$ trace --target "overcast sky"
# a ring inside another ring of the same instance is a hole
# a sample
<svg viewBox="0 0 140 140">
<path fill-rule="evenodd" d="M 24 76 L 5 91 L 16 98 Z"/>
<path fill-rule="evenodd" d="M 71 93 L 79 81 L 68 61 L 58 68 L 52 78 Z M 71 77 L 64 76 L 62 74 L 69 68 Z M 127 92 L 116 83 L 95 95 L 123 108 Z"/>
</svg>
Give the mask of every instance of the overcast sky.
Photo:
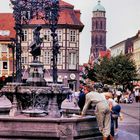
<svg viewBox="0 0 140 140">
<path fill-rule="evenodd" d="M 140 29 L 140 0 L 101 0 L 101 5 L 106 9 L 107 27 L 107 48 L 108 48 L 115 44 L 119 42 L 135 35 Z M 93 8 L 97 5 L 98 0 L 63 0 L 70 3 L 74 5 L 75 7 L 75 9 L 77 9 L 81 10 L 81 20 L 82 22 L 85 26 L 81 34 L 80 39 L 80 63 L 82 64 L 88 61 L 91 44 L 91 24 L 92 12 Z M 0 12 L 10 12 L 11 10 L 9 7 L 9 0 L 0 0 Z"/>
</svg>

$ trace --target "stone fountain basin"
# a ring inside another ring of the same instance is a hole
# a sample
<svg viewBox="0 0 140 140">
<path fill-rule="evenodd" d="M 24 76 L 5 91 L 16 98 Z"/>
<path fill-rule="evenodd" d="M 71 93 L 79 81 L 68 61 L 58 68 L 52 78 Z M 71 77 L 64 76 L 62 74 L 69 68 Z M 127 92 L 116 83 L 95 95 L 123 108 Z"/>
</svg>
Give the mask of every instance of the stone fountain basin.
<svg viewBox="0 0 140 140">
<path fill-rule="evenodd" d="M 4 116 L 0 116 L 0 138 L 2 138 L 5 140 L 27 140 L 32 139 L 43 140 L 41 139 L 50 140 L 101 140 L 102 138 L 97 126 L 97 124 L 95 116 L 77 117 L 77 114 L 75 117 L 67 118 L 63 117 L 59 118 L 55 118 L 35 117 L 28 117 L 21 115 L 14 117 Z"/>
</svg>

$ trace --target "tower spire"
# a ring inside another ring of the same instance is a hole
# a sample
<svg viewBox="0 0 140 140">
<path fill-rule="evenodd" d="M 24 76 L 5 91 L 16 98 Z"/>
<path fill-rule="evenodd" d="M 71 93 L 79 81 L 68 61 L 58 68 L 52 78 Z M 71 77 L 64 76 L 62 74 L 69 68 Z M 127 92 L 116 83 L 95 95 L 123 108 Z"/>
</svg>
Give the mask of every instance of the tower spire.
<svg viewBox="0 0 140 140">
<path fill-rule="evenodd" d="M 94 7 L 93 11 L 92 24 L 91 39 L 91 56 L 94 55 L 93 58 L 95 61 L 99 56 L 99 52 L 102 51 L 106 51 L 106 21 L 105 12 L 105 8 L 100 4 L 101 0 L 97 0 L 98 2 L 96 6 Z"/>
</svg>

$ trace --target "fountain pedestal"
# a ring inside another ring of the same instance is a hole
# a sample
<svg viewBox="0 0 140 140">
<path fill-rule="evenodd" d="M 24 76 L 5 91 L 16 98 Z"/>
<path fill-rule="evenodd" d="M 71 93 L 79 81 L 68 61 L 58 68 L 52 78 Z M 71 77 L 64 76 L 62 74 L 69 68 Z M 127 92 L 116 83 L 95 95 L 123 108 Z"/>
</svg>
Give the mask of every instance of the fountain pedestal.
<svg viewBox="0 0 140 140">
<path fill-rule="evenodd" d="M 65 117 L 61 116 L 61 104 L 66 98 L 70 91 L 70 89 L 62 84 L 58 84 L 54 83 L 50 84 L 46 84 L 44 77 L 43 68 L 43 64 L 36 60 L 34 60 L 30 66 L 29 78 L 28 78 L 26 83 L 9 83 L 1 89 L 0 93 L 6 95 L 8 99 L 12 102 L 12 107 L 10 111 L 10 116 L 0 116 L 0 138 L 7 140 L 11 139 L 12 140 L 27 140 L 31 139 L 58 140 L 101 140 L 102 138 L 97 126 L 96 118 L 93 116 L 81 118 L 71 117 Z"/>
<path fill-rule="evenodd" d="M 98 129 L 97 125 L 96 118 L 92 116 L 93 117 L 89 116 L 81 118 L 74 117 L 68 118 L 50 118 L 40 117 L 42 118 L 36 117 L 28 117 L 19 116 L 15 117 L 0 117 L 0 138 L 2 138 L 5 140 L 27 140 L 32 139 L 43 140 L 102 140 L 102 138 L 101 134 Z"/>
<path fill-rule="evenodd" d="M 10 113 L 11 116 L 15 116 L 17 114 L 22 113 L 29 114 L 29 116 L 40 116 L 38 115 L 48 116 L 54 118 L 62 117 L 61 116 L 61 105 L 62 101 L 66 98 L 67 95 L 70 91 L 68 87 L 66 87 L 62 84 L 53 84 L 55 83 L 50 84 L 46 84 L 44 77 L 43 67 L 44 65 L 36 59 L 30 65 L 29 77 L 26 82 L 27 83 L 7 83 L 7 85 L 2 88 L 1 93 L 6 95 L 11 101 L 12 103 L 12 107 Z"/>
</svg>

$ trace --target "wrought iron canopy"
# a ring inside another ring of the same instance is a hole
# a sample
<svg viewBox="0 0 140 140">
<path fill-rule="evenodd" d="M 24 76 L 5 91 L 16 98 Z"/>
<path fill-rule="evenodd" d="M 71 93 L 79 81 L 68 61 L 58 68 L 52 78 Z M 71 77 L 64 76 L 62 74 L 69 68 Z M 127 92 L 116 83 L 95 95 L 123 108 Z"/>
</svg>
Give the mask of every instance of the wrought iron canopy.
<svg viewBox="0 0 140 140">
<path fill-rule="evenodd" d="M 57 55 L 59 52 L 58 38 L 56 32 L 59 14 L 59 0 L 10 0 L 12 4 L 13 8 L 13 12 L 15 20 L 16 39 L 16 80 L 17 82 L 21 82 L 21 76 L 22 78 L 21 70 L 22 72 L 21 55 L 21 43 L 23 34 L 22 29 L 22 25 L 25 24 L 29 24 L 30 21 L 35 18 L 37 19 L 41 19 L 47 22 L 45 23 L 50 25 L 49 26 L 49 27 L 52 33 L 51 34 L 53 41 L 52 52 L 53 56 L 52 60 L 53 76 L 53 82 L 56 83 L 57 83 Z"/>
</svg>

